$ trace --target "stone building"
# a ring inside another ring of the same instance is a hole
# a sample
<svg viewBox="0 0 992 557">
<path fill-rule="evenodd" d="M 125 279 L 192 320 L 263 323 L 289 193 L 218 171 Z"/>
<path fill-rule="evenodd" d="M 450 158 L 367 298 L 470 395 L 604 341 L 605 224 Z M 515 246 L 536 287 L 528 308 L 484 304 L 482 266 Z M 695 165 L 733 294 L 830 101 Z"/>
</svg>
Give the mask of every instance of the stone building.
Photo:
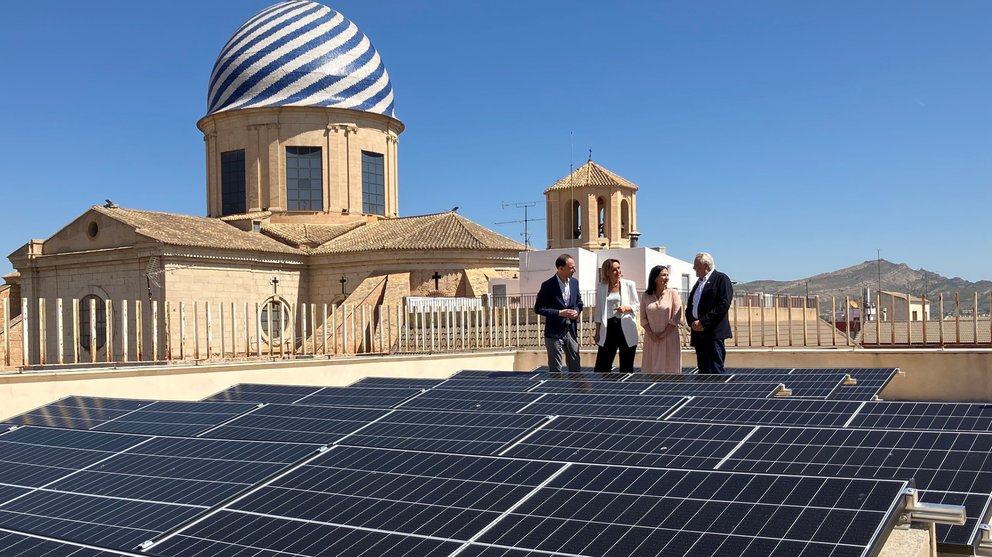
<svg viewBox="0 0 992 557">
<path fill-rule="evenodd" d="M 89 360 L 91 311 L 102 325 L 110 308 L 115 335 L 123 321 L 121 300 L 141 301 L 144 322 L 152 320 L 151 303 L 171 302 L 171 316 L 158 315 L 160 326 L 174 326 L 179 302 L 268 309 L 273 304 L 401 304 L 407 295 L 482 296 L 491 278 L 514 275 L 518 267 L 518 254 L 525 246 L 489 230 L 452 211 L 401 218 L 399 207 L 398 138 L 405 126 L 395 117 L 393 89 L 384 65 L 368 38 L 342 14 L 310 0 L 291 0 L 270 6 L 247 21 L 221 49 L 208 83 L 206 115 L 197 123 L 206 144 L 206 216 L 191 216 L 119 207 L 112 202 L 91 208 L 46 240 L 32 240 L 9 256 L 21 294 L 50 328 L 62 318 L 67 345 L 83 347 L 83 360 Z M 106 357 L 106 340 L 98 328 L 95 339 L 100 359 Z M 71 337 L 72 322 L 79 323 L 79 340 Z M 64 302 L 61 318 L 55 306 L 59 298 Z M 124 348 L 114 344 L 112 358 Z"/>
<path fill-rule="evenodd" d="M 579 248 L 590 250 L 637 247 L 638 234 L 636 227 L 636 185 L 592 161 L 591 156 L 589 161 L 545 190 L 548 249 Z"/>
</svg>

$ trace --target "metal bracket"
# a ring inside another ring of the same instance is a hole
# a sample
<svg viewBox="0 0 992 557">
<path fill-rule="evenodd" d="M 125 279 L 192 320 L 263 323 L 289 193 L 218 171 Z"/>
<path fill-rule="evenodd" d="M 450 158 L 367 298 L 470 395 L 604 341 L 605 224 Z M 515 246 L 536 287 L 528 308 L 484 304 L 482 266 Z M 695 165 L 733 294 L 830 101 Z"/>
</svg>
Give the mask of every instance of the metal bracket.
<svg viewBox="0 0 992 557">
<path fill-rule="evenodd" d="M 854 386 L 858 384 L 857 379 L 852 377 L 848 374 L 846 374 L 841 383 L 845 386 Z"/>
<path fill-rule="evenodd" d="M 913 488 L 907 488 L 904 494 L 906 498 L 905 505 L 905 515 L 912 522 L 923 522 L 952 525 L 964 525 L 966 520 L 966 511 L 964 505 L 951 505 L 919 502 L 918 491 Z"/>
<path fill-rule="evenodd" d="M 792 396 L 793 391 L 785 386 L 785 385 L 780 383 L 777 388 L 773 395 L 775 397 L 783 397 Z"/>
</svg>

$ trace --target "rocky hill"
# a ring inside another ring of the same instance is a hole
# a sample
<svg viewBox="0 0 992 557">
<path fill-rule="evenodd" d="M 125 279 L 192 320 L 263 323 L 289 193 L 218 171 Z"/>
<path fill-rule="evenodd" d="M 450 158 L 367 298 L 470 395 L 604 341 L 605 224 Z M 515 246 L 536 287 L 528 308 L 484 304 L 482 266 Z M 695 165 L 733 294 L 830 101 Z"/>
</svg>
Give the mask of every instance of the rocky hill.
<svg viewBox="0 0 992 557">
<path fill-rule="evenodd" d="M 959 296 L 962 313 L 970 315 L 974 293 L 979 295 L 979 315 L 987 315 L 990 310 L 989 292 L 992 288 L 992 281 L 971 282 L 957 277 L 948 278 L 924 269 L 913 269 L 905 264 L 897 264 L 884 260 L 870 260 L 854 266 L 793 281 L 774 281 L 770 280 L 754 281 L 735 285 L 735 292 L 758 292 L 769 294 L 803 296 L 807 294 L 821 296 L 821 309 L 828 310 L 830 306 L 830 297 L 835 295 L 839 301 L 846 296 L 860 299 L 862 288 L 869 288 L 874 296 L 880 282 L 882 291 L 908 292 L 915 297 L 926 297 L 930 299 L 934 318 L 938 309 L 937 300 L 938 294 L 944 294 L 944 313 L 953 313 L 955 291 Z"/>
</svg>

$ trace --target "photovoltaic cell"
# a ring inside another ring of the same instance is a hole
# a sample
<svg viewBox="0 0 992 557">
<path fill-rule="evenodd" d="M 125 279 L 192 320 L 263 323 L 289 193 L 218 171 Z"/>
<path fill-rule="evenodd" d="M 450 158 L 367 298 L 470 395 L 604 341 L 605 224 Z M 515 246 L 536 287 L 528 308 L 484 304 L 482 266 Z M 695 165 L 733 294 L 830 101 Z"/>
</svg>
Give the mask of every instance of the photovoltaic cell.
<svg viewBox="0 0 992 557">
<path fill-rule="evenodd" d="M 300 404 L 345 407 L 368 408 L 391 408 L 408 399 L 421 393 L 422 389 L 409 387 L 397 388 L 368 388 L 351 386 L 353 387 L 326 387 L 317 392 L 303 398 L 296 403 Z"/>
<path fill-rule="evenodd" d="M 785 474 L 915 480 L 917 489 L 971 493 L 992 493 L 992 435 L 973 433 L 869 430 L 865 429 L 818 429 L 775 427 L 760 427 L 720 468 L 724 470 L 751 471 Z"/>
<path fill-rule="evenodd" d="M 486 455 L 494 455 L 534 427 L 547 419 L 543 416 L 515 414 L 465 413 L 437 411 L 413 411 L 399 410 L 393 412 L 358 432 L 342 440 L 342 444 L 360 446 Z"/>
<path fill-rule="evenodd" d="M 881 386 L 867 386 L 857 385 L 853 386 L 841 385 L 828 399 L 835 400 L 870 401 L 878 397 L 881 390 Z"/>
<path fill-rule="evenodd" d="M 248 411 L 255 409 L 258 405 L 250 403 L 198 402 L 159 401 L 111 420 L 95 425 L 93 429 L 126 433 L 175 436 L 195 436 Z"/>
<path fill-rule="evenodd" d="M 239 384 L 204 399 L 204 401 L 227 402 L 280 403 L 291 404 L 306 396 L 319 391 L 322 387 L 311 386 L 270 385 L 260 384 Z"/>
<path fill-rule="evenodd" d="M 959 431 L 992 432 L 992 404 L 975 403 L 905 402 L 884 402 L 879 401 L 865 404 L 851 422 L 850 427 L 942 431 Z"/>
<path fill-rule="evenodd" d="M 341 408 L 320 406 L 271 404 L 244 415 L 201 435 L 206 438 L 328 444 L 334 442 L 388 413 L 388 410 L 376 409 Z"/>
<path fill-rule="evenodd" d="M 457 554 L 457 557 L 547 557 L 564 556 L 568 554 L 532 551 L 520 549 L 510 548 L 503 546 L 494 546 L 478 544 L 470 544 L 462 551 Z"/>
<path fill-rule="evenodd" d="M 664 556 L 709 555 L 774 556 L 821 555 L 865 555 L 877 550 L 882 542 L 880 534 L 894 518 L 907 483 L 896 481 L 723 474 L 716 472 L 602 467 L 576 464 L 555 479 L 480 537 L 479 542 L 580 555 L 641 555 Z"/>
<path fill-rule="evenodd" d="M 482 391 L 445 390 L 432 389 L 410 399 L 402 404 L 399 408 L 406 409 L 439 410 L 471 412 L 516 412 L 544 396 L 549 396 L 538 393 Z"/>
<path fill-rule="evenodd" d="M 64 542 L 48 540 L 19 533 L 0 530 L 0 555 L 11 557 L 111 557 L 130 556 L 139 557 L 141 554 L 129 552 L 104 551 Z"/>
<path fill-rule="evenodd" d="M 684 401 L 685 397 L 639 395 L 592 394 L 548 394 L 520 411 L 531 414 L 575 416 L 623 417 L 630 418 L 658 418 L 670 412 L 673 407 Z"/>
<path fill-rule="evenodd" d="M 155 401 L 72 396 L 58 401 L 9 419 L 8 421 L 20 425 L 36 425 L 54 427 L 82 429 L 90 429 L 104 422 L 124 416 L 135 410 L 148 406 Z"/>
<path fill-rule="evenodd" d="M 700 397 L 689 400 L 666 419 L 682 421 L 739 424 L 750 424 L 799 425 L 811 427 L 838 427 L 843 425 L 860 406 L 861 402 L 806 399 L 774 398 L 770 399 L 752 398 Z"/>
<path fill-rule="evenodd" d="M 623 465 L 699 469 L 711 469 L 753 430 L 754 426 L 740 426 L 716 424 L 698 424 L 582 417 L 559 417 L 512 447 L 505 455 L 515 458 Z"/>
</svg>

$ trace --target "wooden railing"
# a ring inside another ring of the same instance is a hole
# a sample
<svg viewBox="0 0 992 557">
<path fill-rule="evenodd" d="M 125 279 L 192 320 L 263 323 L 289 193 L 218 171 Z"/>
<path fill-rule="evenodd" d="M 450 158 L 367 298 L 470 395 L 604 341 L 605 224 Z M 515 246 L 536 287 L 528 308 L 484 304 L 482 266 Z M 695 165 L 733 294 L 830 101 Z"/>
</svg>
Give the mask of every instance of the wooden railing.
<svg viewBox="0 0 992 557">
<path fill-rule="evenodd" d="M 132 300 L 98 301 L 91 297 L 85 300 L 22 299 L 17 306 L 0 299 L 3 317 L 0 344 L 4 368 L 27 368 L 76 365 L 124 365 L 152 362 L 236 361 L 248 359 L 285 359 L 380 354 L 422 353 L 544 348 L 543 319 L 526 307 L 489 307 L 411 311 L 407 306 L 337 305 L 318 303 L 170 302 Z M 969 308 L 963 307 L 957 295 L 946 309 L 943 296 L 935 300 L 944 319 L 857 322 L 845 308 L 852 308 L 851 298 L 822 300 L 814 296 L 814 303 L 780 307 L 774 298 L 771 307 L 751 306 L 752 297 L 745 297 L 731 305 L 730 318 L 734 337 L 727 342 L 728 347 L 898 347 L 969 346 L 992 347 L 989 316 L 978 316 L 978 297 L 976 293 Z M 593 348 L 593 308 L 587 307 L 580 316 L 580 345 Z M 688 346 L 688 330 L 682 325 L 682 346 Z M 817 306 L 831 308 L 818 316 Z"/>
</svg>

